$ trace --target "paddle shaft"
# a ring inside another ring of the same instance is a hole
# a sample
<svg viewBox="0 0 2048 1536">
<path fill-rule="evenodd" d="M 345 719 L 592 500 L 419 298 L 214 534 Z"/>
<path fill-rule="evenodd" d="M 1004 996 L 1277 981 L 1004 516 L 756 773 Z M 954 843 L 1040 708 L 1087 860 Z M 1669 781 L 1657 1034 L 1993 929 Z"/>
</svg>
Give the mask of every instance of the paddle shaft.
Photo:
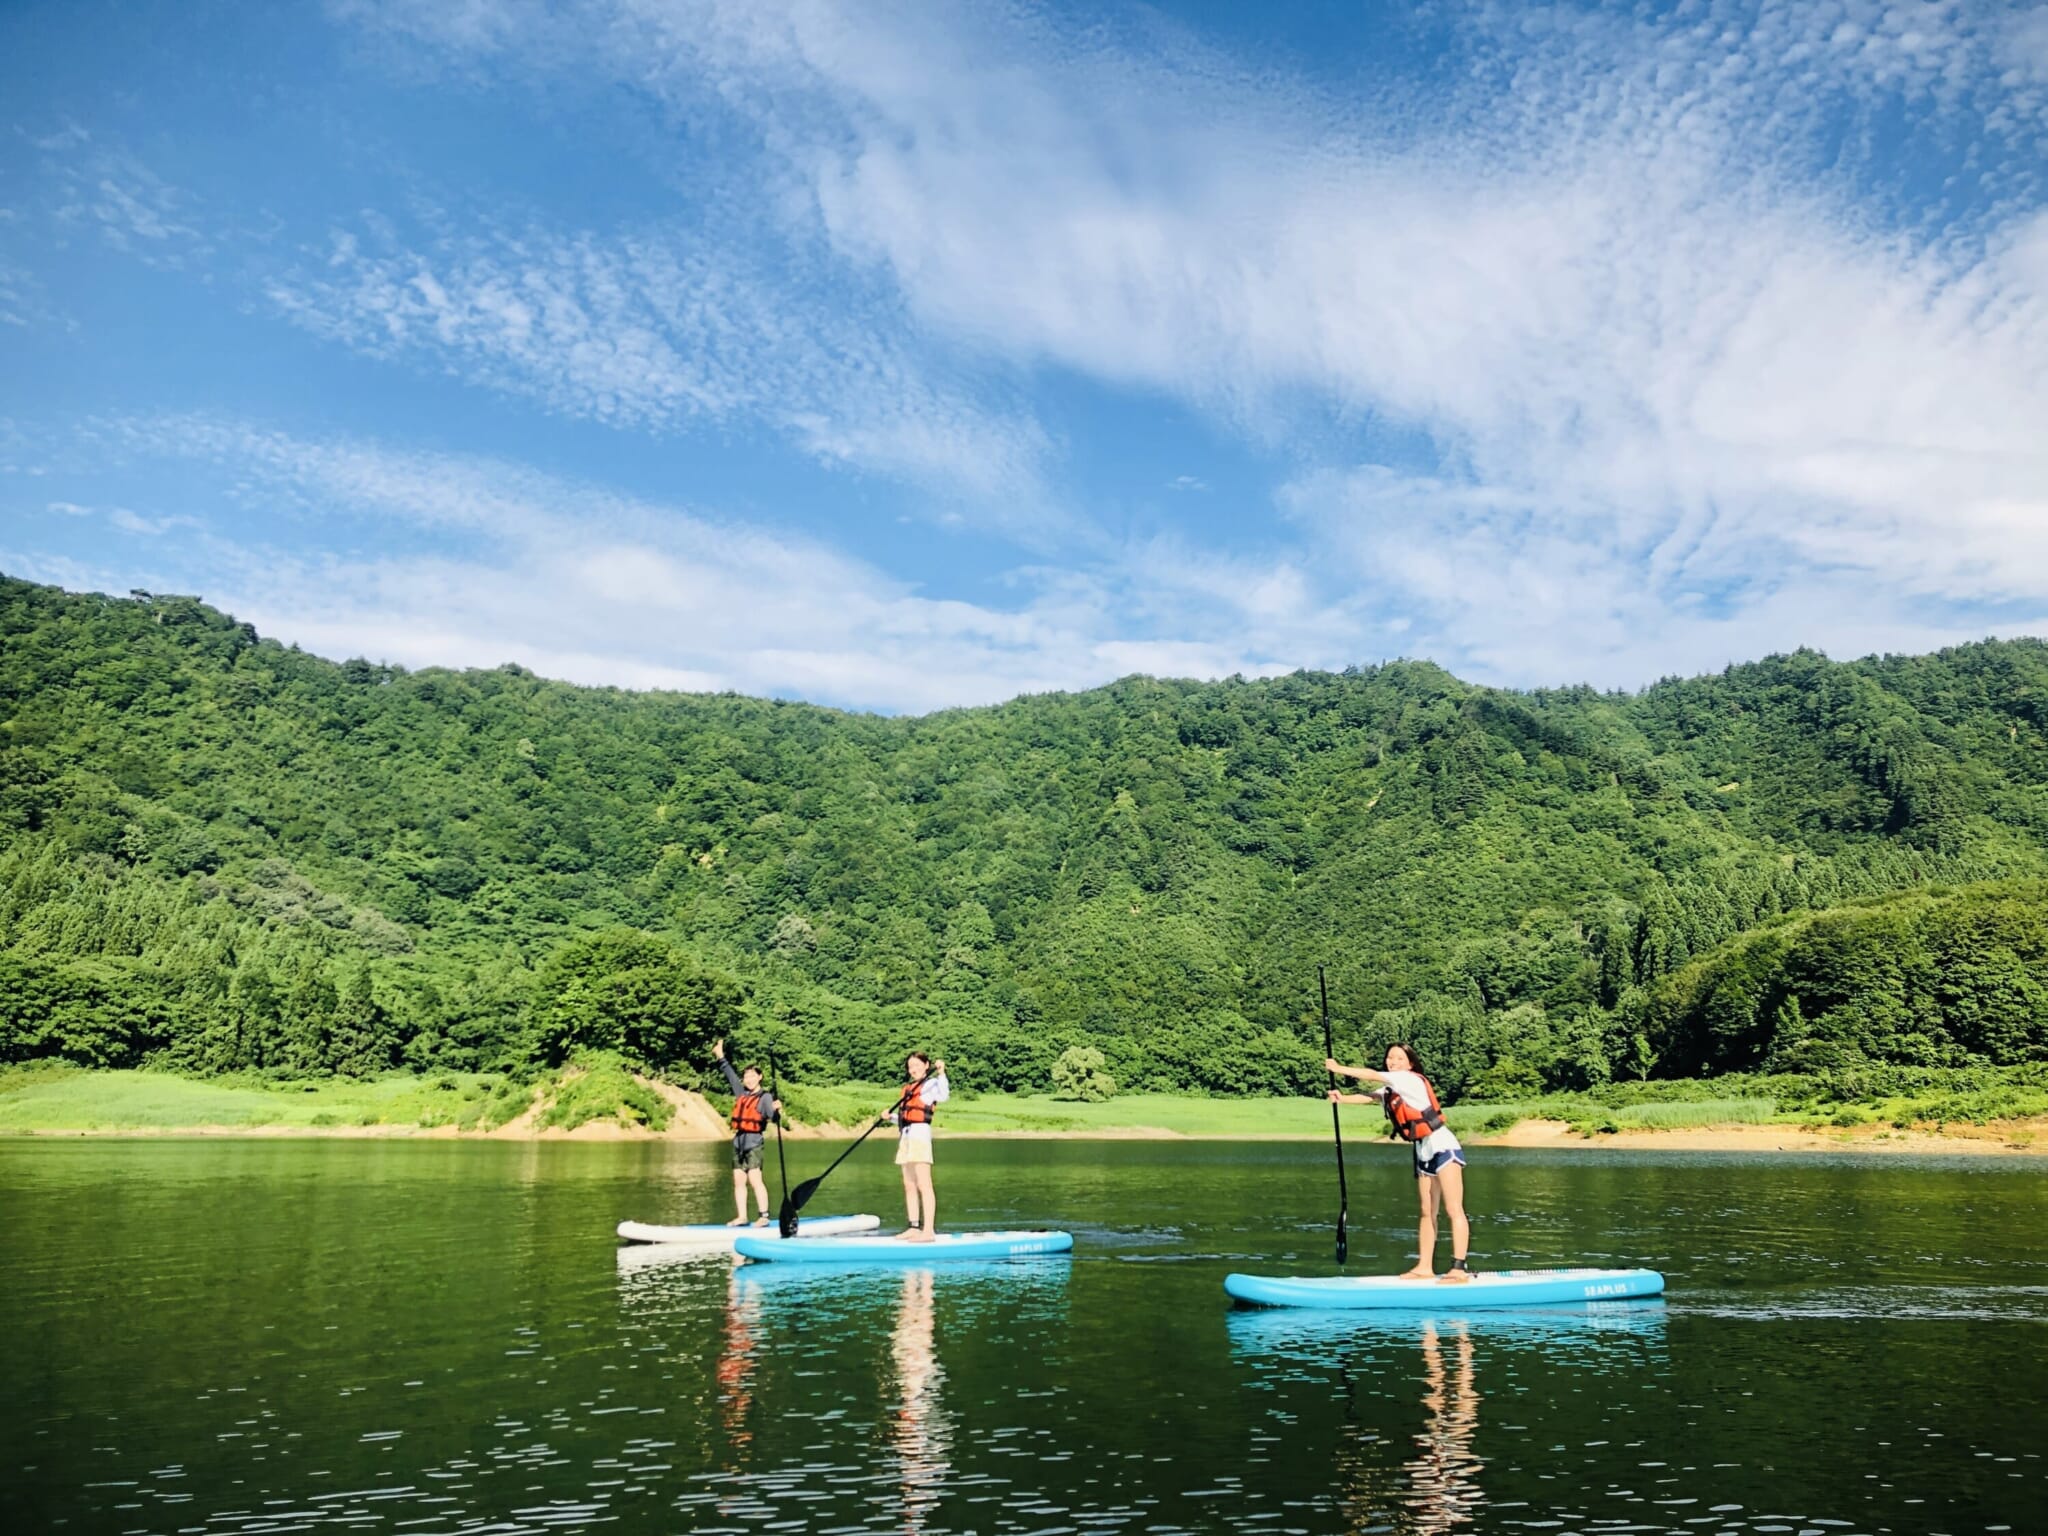
<svg viewBox="0 0 2048 1536">
<path fill-rule="evenodd" d="M 800 1183 L 792 1193 L 785 1197 L 784 1216 L 790 1218 L 805 1205 L 825 1179 L 884 1122 L 879 1117 L 817 1177 Z M 899 1110 L 920 1085 L 912 1082 L 888 1112 L 892 1114 Z"/>
<path fill-rule="evenodd" d="M 775 1126 L 777 1134 L 778 1160 L 784 1204 L 788 1202 L 789 1190 L 787 1177 L 786 1154 L 783 1136 L 783 1123 L 782 1102 L 779 1095 L 779 1071 L 773 1051 L 769 1055 L 771 1098 L 775 1107 Z"/>
<path fill-rule="evenodd" d="M 1332 1101 L 1331 1107 L 1336 1164 L 1340 1191 L 1340 1205 L 1336 1234 L 1336 1261 L 1340 1266 L 1346 1262 L 1348 1254 L 1348 1196 L 1341 1133 L 1340 1105 Z M 1334 1059 L 1333 1033 L 1328 1004 L 1326 978 L 1323 967 L 1318 965 L 1318 977 L 1322 1020 L 1327 1057 Z M 1335 1075 L 1330 1075 L 1331 1086 L 1337 1086 Z"/>
</svg>

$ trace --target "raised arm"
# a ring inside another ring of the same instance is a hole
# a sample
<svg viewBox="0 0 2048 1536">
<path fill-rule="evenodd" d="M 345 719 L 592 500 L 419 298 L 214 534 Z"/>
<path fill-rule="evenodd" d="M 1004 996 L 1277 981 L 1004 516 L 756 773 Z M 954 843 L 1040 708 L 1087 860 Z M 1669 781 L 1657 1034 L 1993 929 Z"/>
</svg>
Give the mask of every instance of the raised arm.
<svg viewBox="0 0 2048 1536">
<path fill-rule="evenodd" d="M 733 1095 L 736 1097 L 746 1092 L 742 1078 L 720 1050 L 717 1054 L 717 1063 Z"/>
<path fill-rule="evenodd" d="M 1324 1063 L 1327 1071 L 1335 1075 L 1347 1077 L 1357 1080 L 1385 1083 L 1388 1079 L 1386 1073 L 1367 1067 L 1357 1067 L 1340 1064 L 1332 1058 L 1326 1058 Z"/>
</svg>

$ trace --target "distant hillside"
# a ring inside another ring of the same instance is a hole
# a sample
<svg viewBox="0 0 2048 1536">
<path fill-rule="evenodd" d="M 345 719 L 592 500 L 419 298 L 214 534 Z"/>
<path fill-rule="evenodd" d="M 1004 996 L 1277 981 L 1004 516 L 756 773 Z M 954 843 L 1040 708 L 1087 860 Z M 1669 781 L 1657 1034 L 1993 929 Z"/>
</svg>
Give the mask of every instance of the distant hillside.
<svg viewBox="0 0 2048 1536">
<path fill-rule="evenodd" d="M 303 1072 L 512 1065 L 594 1042 L 650 1057 L 694 1053 L 747 1002 L 742 1037 L 813 1077 L 890 1075 L 905 1044 L 939 1045 L 966 1082 L 1039 1086 L 1065 1046 L 1095 1044 L 1122 1086 L 1271 1089 L 1316 1082 L 1315 964 L 1326 964 L 1346 1048 L 1411 1035 L 1456 1083 L 1498 1068 L 1563 1086 L 1628 1073 L 1949 1055 L 2011 1061 L 2044 1049 L 2041 955 L 2020 936 L 2048 875 L 2048 646 L 2026 639 L 1842 664 L 1805 651 L 1631 694 L 1475 688 L 1424 662 L 1211 685 L 1133 677 L 1100 689 L 899 720 L 733 696 L 634 694 L 545 682 L 516 667 L 458 673 L 327 662 L 273 642 L 191 598 L 81 596 L 0 577 L 0 996 L 0 1060 L 34 1055 Z M 1918 994 L 1909 1014 L 1823 1031 L 1774 1000 L 1742 1029 L 1699 1028 L 1673 991 L 1694 961 L 1789 912 L 1985 880 L 2004 882 L 1984 995 Z"/>
</svg>

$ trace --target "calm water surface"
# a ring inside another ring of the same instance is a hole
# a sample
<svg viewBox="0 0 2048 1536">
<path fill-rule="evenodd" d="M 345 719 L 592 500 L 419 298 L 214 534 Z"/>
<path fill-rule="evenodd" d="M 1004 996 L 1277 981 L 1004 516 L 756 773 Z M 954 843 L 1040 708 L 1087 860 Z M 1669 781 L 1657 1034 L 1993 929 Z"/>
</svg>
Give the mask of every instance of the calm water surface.
<svg viewBox="0 0 2048 1536">
<path fill-rule="evenodd" d="M 1505 1317 L 1369 1324 L 1227 1310 L 1219 1283 L 1231 1268 L 1331 1272 L 1329 1152 L 1309 1145 L 944 1142 L 940 1156 L 941 1215 L 950 1226 L 1067 1226 L 1078 1238 L 1073 1260 L 933 1271 L 816 1274 L 614 1248 L 615 1221 L 716 1219 L 730 1195 L 722 1148 L 649 1144 L 18 1142 L 0 1144 L 0 1276 L 11 1326 L 0 1383 L 0 1530 L 97 1532 L 1335 1532 L 1956 1532 L 2048 1530 L 2048 1169 L 2035 1161 L 1479 1151 L 1468 1180 L 1482 1265 L 1651 1264 L 1670 1277 L 1667 1301 Z M 1413 1196 L 1399 1149 L 1354 1150 L 1352 1269 L 1392 1270 L 1404 1262 Z M 837 1173 L 814 1208 L 901 1216 L 899 1183 L 878 1146 Z M 808 1143 L 792 1178 L 825 1161 Z"/>
</svg>

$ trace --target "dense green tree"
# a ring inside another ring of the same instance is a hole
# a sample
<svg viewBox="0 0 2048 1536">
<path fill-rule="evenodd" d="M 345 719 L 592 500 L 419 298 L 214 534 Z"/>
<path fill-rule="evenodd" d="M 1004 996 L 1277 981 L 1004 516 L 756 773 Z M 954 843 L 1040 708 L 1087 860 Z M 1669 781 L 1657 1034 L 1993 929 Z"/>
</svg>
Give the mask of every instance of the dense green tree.
<svg viewBox="0 0 2048 1536">
<path fill-rule="evenodd" d="M 633 694 L 545 682 L 520 668 L 414 673 L 362 659 L 339 666 L 275 643 L 191 598 L 82 596 L 0 577 L 0 955 L 8 964 L 0 1052 L 272 1073 L 502 1067 L 606 1042 L 649 1061 L 696 1060 L 707 1028 L 750 1029 L 811 1075 L 892 1077 L 910 1046 L 943 1050 L 963 1085 L 1044 1089 L 1063 1051 L 1093 1048 L 1124 1087 L 1313 1091 L 1321 1052 L 1313 976 L 1326 965 L 1344 1055 L 1410 1036 L 1447 1087 L 1591 1086 L 1615 1076 L 2037 1055 L 2048 969 L 2035 918 L 2048 862 L 2048 645 L 2021 640 L 1841 664 L 1805 651 L 1626 694 L 1475 688 L 1424 662 L 1206 685 L 1132 677 L 1100 689 L 899 720 L 740 697 Z"/>
<path fill-rule="evenodd" d="M 1063 1051 L 1052 1067 L 1051 1078 L 1055 1097 L 1084 1102 L 1099 1102 L 1114 1097 L 1116 1083 L 1104 1069 L 1106 1062 L 1102 1052 L 1092 1047 L 1075 1046 Z"/>
<path fill-rule="evenodd" d="M 616 928 L 562 946 L 536 977 L 533 1005 L 534 1045 L 541 1058 L 556 1065 L 583 1050 L 614 1052 L 658 1069 L 703 1058 L 713 1040 L 733 1032 L 742 1021 L 745 996 L 734 979 L 697 967 L 670 943 L 636 929 Z"/>
</svg>

